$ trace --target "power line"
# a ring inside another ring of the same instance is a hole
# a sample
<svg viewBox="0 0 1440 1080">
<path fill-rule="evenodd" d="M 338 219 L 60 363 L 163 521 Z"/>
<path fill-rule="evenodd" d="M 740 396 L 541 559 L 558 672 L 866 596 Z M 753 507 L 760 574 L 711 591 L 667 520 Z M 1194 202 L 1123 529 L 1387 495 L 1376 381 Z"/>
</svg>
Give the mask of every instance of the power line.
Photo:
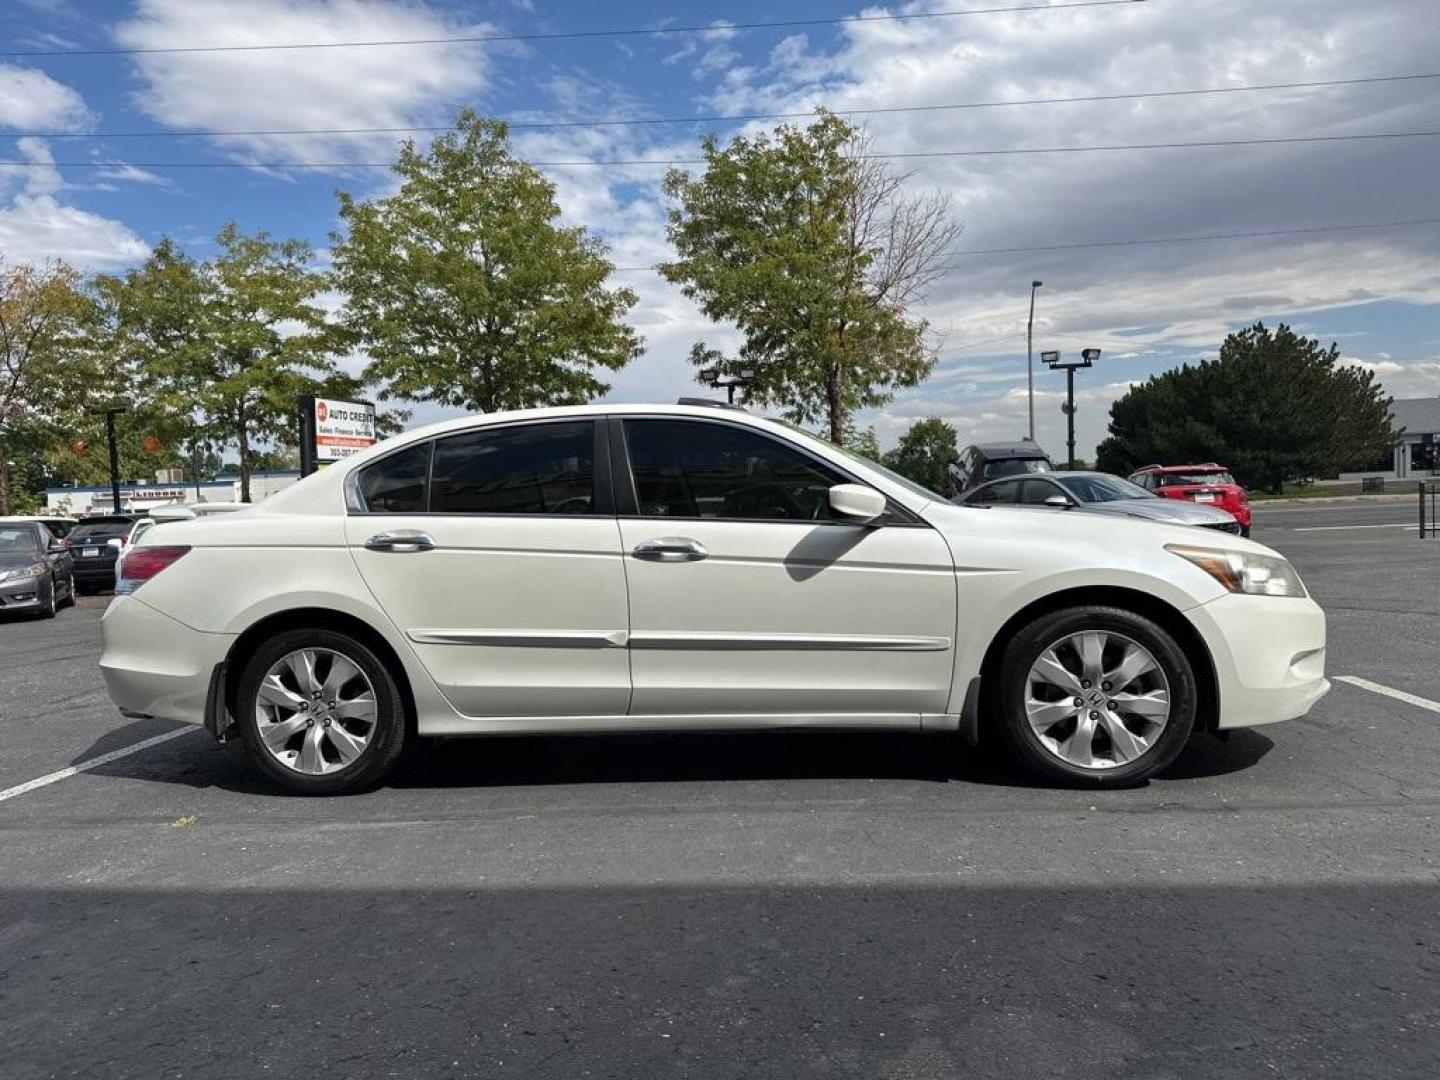
<svg viewBox="0 0 1440 1080">
<path fill-rule="evenodd" d="M 1057 11 L 1069 9 L 1129 5 L 1144 0 L 1072 0 L 1065 3 L 1032 3 L 1007 6 L 927 12 L 876 14 L 735 23 L 717 20 L 708 25 L 608 29 L 581 31 L 477 34 L 420 38 L 234 45 L 145 47 L 105 49 L 55 49 L 0 52 L 3 57 L 64 57 L 247 52 L 513 42 L 660 36 L 727 31 L 777 29 L 879 22 L 895 22 L 1009 13 Z"/>
<path fill-rule="evenodd" d="M 1439 79 L 1440 72 L 1235 86 L 972 102 L 842 109 L 829 109 L 838 116 L 867 116 L 1154 99 L 1281 90 L 1309 89 Z M 50 140 L 346 135 L 428 133 L 452 130 L 453 124 L 334 128 L 224 129 L 197 129 L 174 131 L 73 132 L 38 132 L 16 133 L 13 137 L 45 138 Z M 746 122 L 811 118 L 820 106 L 809 111 L 731 114 L 552 121 L 504 121 L 511 130 L 540 130 Z"/>
<path fill-rule="evenodd" d="M 1040 253 L 1070 250 L 1210 242 L 1234 239 L 1319 234 L 1420 226 L 1440 224 L 1440 217 L 1310 227 L 1243 231 L 1175 237 L 1143 238 L 1067 242 L 1045 245 L 959 250 L 954 255 L 966 257 Z M 617 272 L 638 272 L 657 269 L 658 263 L 644 266 L 626 266 L 613 268 Z M 945 270 L 954 270 L 967 268 L 963 263 L 947 263 L 938 268 Z"/>
<path fill-rule="evenodd" d="M 1320 136 L 1300 136 L 1084 146 L 1066 146 L 874 153 L 855 155 L 858 160 L 904 160 L 1149 150 L 1337 143 L 1354 141 L 1403 139 L 1440 136 L 1440 130 L 1403 132 L 1363 133 Z M 216 169 L 227 168 L 344 170 L 348 169 L 393 168 L 394 162 L 223 161 L 169 161 L 135 162 L 0 160 L 0 167 L 37 168 L 109 168 L 126 167 L 152 169 Z M 542 168 L 670 166 L 695 166 L 707 164 L 705 159 L 642 159 L 531 160 L 523 163 Z"/>
</svg>

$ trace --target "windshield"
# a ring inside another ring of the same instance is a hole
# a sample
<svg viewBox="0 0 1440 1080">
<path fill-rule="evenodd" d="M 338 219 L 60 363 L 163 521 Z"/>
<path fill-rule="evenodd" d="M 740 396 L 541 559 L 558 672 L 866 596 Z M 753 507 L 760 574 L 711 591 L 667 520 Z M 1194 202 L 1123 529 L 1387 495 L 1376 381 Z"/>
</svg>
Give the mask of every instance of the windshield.
<svg viewBox="0 0 1440 1080">
<path fill-rule="evenodd" d="M 19 553 L 34 554 L 42 550 L 39 530 L 33 526 L 8 526 L 0 527 L 0 555 Z"/>
<path fill-rule="evenodd" d="M 1172 486 L 1214 484 L 1235 484 L 1233 477 L 1228 471 L 1220 470 L 1212 471 L 1194 471 L 1163 473 L 1157 474 L 1160 486 L 1165 487 Z"/>
<path fill-rule="evenodd" d="M 831 450 L 837 450 L 845 456 L 879 473 L 914 494 L 933 501 L 947 501 L 945 497 L 860 454 L 831 442 L 787 420 L 779 419 L 774 421 L 790 430 L 822 445 Z"/>
<path fill-rule="evenodd" d="M 1033 473 L 1052 472 L 1050 464 L 1044 458 L 1026 458 L 1024 459 L 1006 459 L 987 462 L 983 470 L 983 480 L 990 480 L 1009 476 Z"/>
<path fill-rule="evenodd" d="M 1157 497 L 1140 486 L 1118 477 L 1105 475 L 1068 476 L 1057 473 L 1053 478 L 1078 500 L 1085 503 L 1097 503 L 1136 499 L 1152 499 Z"/>
</svg>

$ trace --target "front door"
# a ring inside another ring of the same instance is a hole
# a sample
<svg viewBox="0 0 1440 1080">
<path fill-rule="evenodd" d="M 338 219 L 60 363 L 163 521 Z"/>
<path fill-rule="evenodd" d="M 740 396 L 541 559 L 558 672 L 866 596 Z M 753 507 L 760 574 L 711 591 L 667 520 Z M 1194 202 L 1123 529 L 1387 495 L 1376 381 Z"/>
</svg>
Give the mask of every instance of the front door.
<svg viewBox="0 0 1440 1080">
<path fill-rule="evenodd" d="M 630 685 L 625 639 L 628 629 L 624 572 L 617 523 L 610 509 L 606 447 L 596 439 L 597 422 L 587 419 L 491 426 L 407 447 L 361 471 L 357 493 L 366 510 L 347 517 L 347 542 L 367 585 L 455 708 L 469 716 L 624 715 L 628 705 Z"/>
<path fill-rule="evenodd" d="M 616 493 L 629 589 L 632 715 L 773 715 L 797 723 L 918 723 L 920 713 L 945 711 L 951 683 L 956 609 L 956 581 L 949 549 L 937 532 L 897 510 L 882 525 L 851 525 L 830 516 L 828 488 L 852 479 L 792 443 L 746 425 L 718 420 L 640 418 L 623 421 L 632 489 Z"/>
</svg>

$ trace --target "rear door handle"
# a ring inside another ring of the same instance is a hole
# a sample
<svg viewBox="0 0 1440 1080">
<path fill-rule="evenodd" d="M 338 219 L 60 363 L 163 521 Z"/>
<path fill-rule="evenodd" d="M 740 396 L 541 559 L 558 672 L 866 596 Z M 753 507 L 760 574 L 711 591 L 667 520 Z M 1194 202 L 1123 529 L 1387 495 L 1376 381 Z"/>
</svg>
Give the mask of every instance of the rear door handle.
<svg viewBox="0 0 1440 1080">
<path fill-rule="evenodd" d="M 366 540 L 364 545 L 367 550 L 401 553 L 428 551 L 436 547 L 434 539 L 430 534 L 417 530 L 397 530 L 373 535 Z"/>
<path fill-rule="evenodd" d="M 637 559 L 660 562 L 686 562 L 703 560 L 708 556 L 708 552 L 703 545 L 693 539 L 682 537 L 663 537 L 642 542 L 632 549 L 632 555 Z"/>
</svg>

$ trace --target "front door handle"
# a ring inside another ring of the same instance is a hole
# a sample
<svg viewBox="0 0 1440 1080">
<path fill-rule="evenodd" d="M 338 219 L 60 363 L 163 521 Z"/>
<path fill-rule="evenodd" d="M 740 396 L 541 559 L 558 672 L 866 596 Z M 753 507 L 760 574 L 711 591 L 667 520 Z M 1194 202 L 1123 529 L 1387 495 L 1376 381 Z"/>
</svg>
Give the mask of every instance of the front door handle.
<svg viewBox="0 0 1440 1080">
<path fill-rule="evenodd" d="M 435 539 L 428 533 L 417 530 L 396 530 L 389 532 L 383 532 L 369 537 L 364 545 L 367 550 L 401 553 L 428 551 L 436 547 Z"/>
<path fill-rule="evenodd" d="M 641 542 L 632 549 L 632 555 L 637 559 L 660 562 L 686 562 L 704 560 L 708 555 L 708 551 L 696 540 L 683 537 L 662 537 Z"/>
</svg>

